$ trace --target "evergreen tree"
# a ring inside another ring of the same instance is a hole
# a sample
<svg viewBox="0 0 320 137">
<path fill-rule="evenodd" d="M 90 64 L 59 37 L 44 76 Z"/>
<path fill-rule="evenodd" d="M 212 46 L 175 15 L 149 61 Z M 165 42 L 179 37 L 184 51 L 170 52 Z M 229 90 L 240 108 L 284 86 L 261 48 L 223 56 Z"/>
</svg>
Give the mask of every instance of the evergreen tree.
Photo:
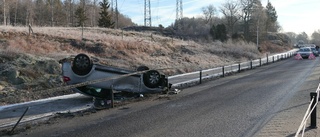
<svg viewBox="0 0 320 137">
<path fill-rule="evenodd" d="M 109 14 L 108 10 L 110 6 L 110 3 L 109 5 L 108 0 L 101 0 L 103 1 L 99 3 L 101 7 L 100 10 L 101 8 L 101 12 L 99 13 L 100 15 L 100 17 L 98 21 L 98 25 L 99 27 L 112 28 L 114 27 L 114 22 L 111 21 L 111 18 Z"/>
<path fill-rule="evenodd" d="M 270 21 L 274 23 L 275 22 L 276 22 L 278 17 L 275 7 L 272 6 L 271 2 L 268 2 L 267 7 L 266 5 L 267 10 L 266 10 L 268 18 L 270 19 Z"/>
<path fill-rule="evenodd" d="M 75 18 L 79 21 L 78 22 L 77 26 L 79 27 L 80 26 L 84 26 L 84 22 L 89 18 L 86 17 L 84 7 L 83 9 L 80 5 L 76 10 L 75 14 Z"/>
<path fill-rule="evenodd" d="M 277 27 L 276 25 L 278 16 L 276 11 L 275 9 L 269 1 L 266 7 L 267 20 L 266 24 L 267 26 L 267 31 L 277 32 L 275 31 L 277 31 Z"/>
<path fill-rule="evenodd" d="M 215 25 L 212 25 L 211 30 L 210 28 L 210 33 L 214 41 L 216 38 L 216 34 L 215 36 L 216 29 Z"/>
<path fill-rule="evenodd" d="M 213 25 L 211 29 L 210 28 L 210 33 L 212 36 L 214 40 L 221 40 L 219 41 L 223 42 L 227 40 L 227 30 L 225 25 L 223 24 L 219 24 L 216 26 Z"/>
<path fill-rule="evenodd" d="M 226 41 L 227 39 L 227 30 L 225 25 L 223 24 L 218 24 L 216 28 L 216 35 L 217 39 L 218 39 L 222 42 Z"/>
</svg>

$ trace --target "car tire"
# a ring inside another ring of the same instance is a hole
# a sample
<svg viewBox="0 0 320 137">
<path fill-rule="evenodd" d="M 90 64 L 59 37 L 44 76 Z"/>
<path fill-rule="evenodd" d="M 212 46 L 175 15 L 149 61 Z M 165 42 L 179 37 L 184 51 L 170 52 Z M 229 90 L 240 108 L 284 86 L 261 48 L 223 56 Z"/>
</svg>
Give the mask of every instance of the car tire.
<svg viewBox="0 0 320 137">
<path fill-rule="evenodd" d="M 139 66 L 137 69 L 137 71 L 143 71 L 148 70 L 150 69 L 146 66 Z"/>
<path fill-rule="evenodd" d="M 96 98 L 94 96 L 93 101 L 93 105 L 94 109 L 99 110 L 110 108 L 111 108 L 111 104 L 108 104 L 108 100 L 104 99 Z"/>
<path fill-rule="evenodd" d="M 143 74 L 143 81 L 145 86 L 149 88 L 155 88 L 159 86 L 160 86 L 161 82 L 161 76 L 159 72 L 155 70 L 151 70 Z"/>
<path fill-rule="evenodd" d="M 80 75 L 87 75 L 91 70 L 93 66 L 92 59 L 91 61 L 90 57 L 85 54 L 78 54 L 74 59 L 72 65 L 72 69 L 75 74 Z"/>
</svg>

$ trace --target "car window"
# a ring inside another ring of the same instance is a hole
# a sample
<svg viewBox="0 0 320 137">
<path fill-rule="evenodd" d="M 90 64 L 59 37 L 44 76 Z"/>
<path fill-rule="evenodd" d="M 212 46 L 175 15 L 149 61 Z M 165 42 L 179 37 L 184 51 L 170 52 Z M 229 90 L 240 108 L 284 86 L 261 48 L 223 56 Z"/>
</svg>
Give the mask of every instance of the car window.
<svg viewBox="0 0 320 137">
<path fill-rule="evenodd" d="M 311 48 L 305 48 L 301 50 L 307 52 L 312 50 L 309 49 Z"/>
</svg>

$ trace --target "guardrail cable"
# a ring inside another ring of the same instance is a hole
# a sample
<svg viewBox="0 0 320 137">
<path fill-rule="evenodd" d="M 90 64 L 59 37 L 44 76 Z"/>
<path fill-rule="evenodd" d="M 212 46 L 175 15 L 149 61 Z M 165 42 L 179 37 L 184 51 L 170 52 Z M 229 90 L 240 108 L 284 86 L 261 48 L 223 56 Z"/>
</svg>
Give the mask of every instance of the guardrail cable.
<svg viewBox="0 0 320 137">
<path fill-rule="evenodd" d="M 313 100 L 314 102 L 314 97 L 310 102 L 311 102 L 309 105 L 307 110 L 299 127 L 296 133 L 295 137 L 299 137 L 297 136 L 299 135 L 301 131 L 303 131 L 302 133 L 302 137 L 303 136 L 305 129 L 306 123 L 311 113 L 309 113 L 313 111 L 310 111 Z"/>
<path fill-rule="evenodd" d="M 299 126 L 299 127 L 295 135 L 295 137 L 298 137 L 301 132 L 301 137 L 303 137 L 305 132 L 306 126 L 307 121 L 311 115 L 313 111 L 317 111 L 315 110 L 317 105 L 319 101 L 319 94 L 320 88 L 320 84 L 319 84 L 317 89 L 315 93 L 318 95 L 314 96 L 313 96 L 311 100 L 307 110 L 300 125 Z M 315 103 L 313 107 L 312 106 L 313 102 L 314 103 L 315 100 Z"/>
</svg>

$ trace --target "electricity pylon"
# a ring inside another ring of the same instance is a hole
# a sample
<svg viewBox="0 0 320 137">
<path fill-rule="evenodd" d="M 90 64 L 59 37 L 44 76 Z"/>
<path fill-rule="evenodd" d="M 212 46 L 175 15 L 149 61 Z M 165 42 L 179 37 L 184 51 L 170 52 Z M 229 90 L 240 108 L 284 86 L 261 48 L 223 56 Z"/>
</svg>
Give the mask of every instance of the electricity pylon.
<svg viewBox="0 0 320 137">
<path fill-rule="evenodd" d="M 151 21 L 151 7 L 150 0 L 145 0 L 144 13 L 144 25 L 146 26 L 150 26 L 150 28 L 152 24 Z"/>
</svg>

